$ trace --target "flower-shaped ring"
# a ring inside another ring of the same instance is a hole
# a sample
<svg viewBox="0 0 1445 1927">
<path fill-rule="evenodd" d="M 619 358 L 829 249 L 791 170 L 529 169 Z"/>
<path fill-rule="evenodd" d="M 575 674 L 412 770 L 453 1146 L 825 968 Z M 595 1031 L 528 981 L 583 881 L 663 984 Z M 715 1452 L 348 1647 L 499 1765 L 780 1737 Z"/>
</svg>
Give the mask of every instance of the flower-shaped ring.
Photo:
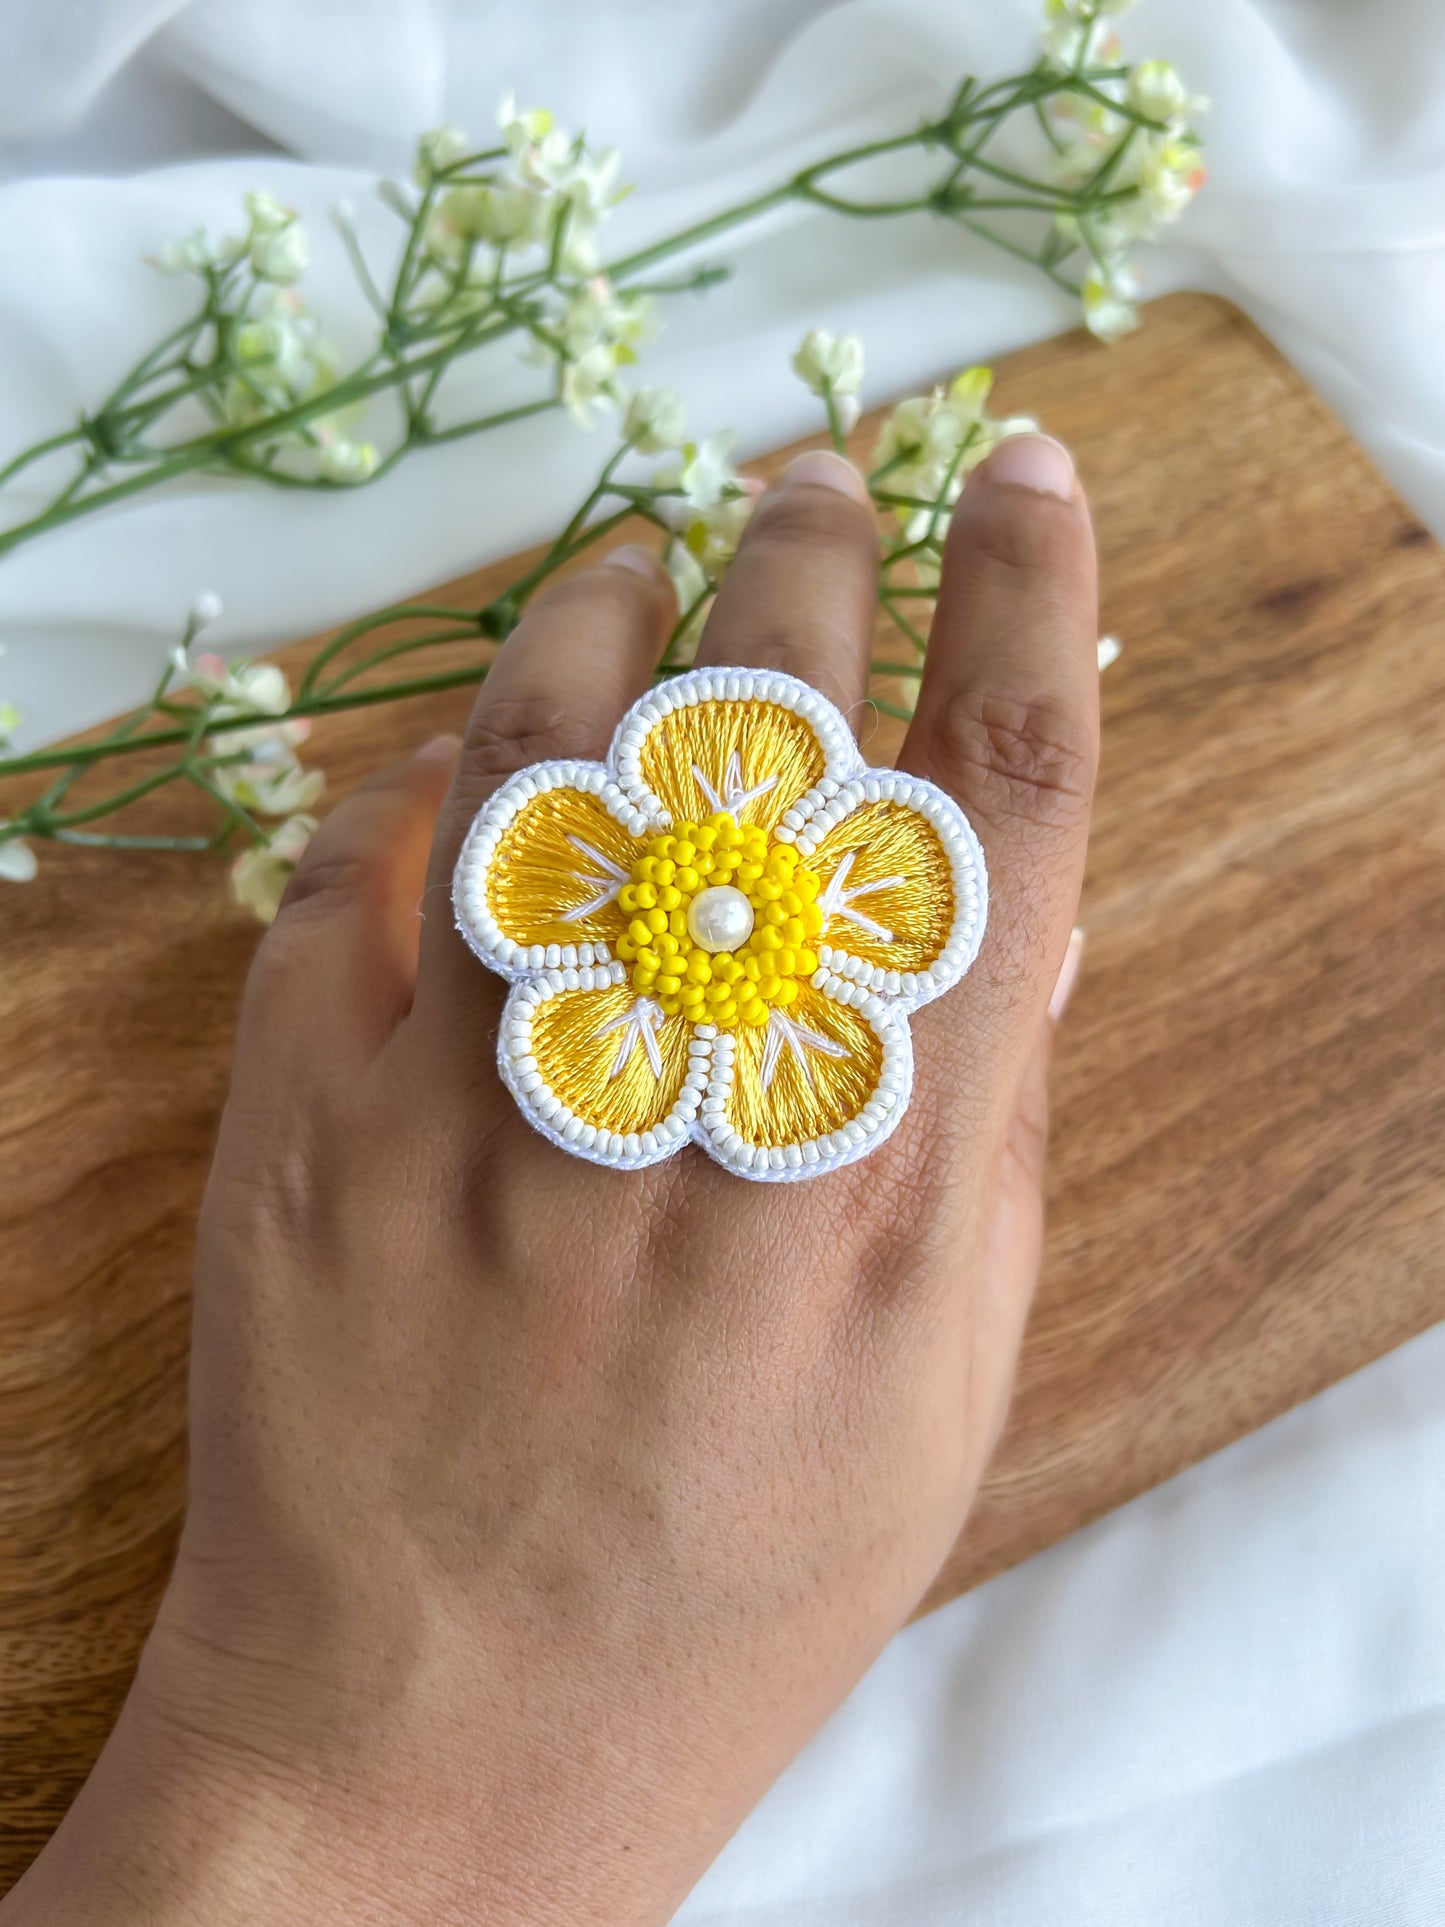
<svg viewBox="0 0 1445 1927">
<path fill-rule="evenodd" d="M 693 1140 L 728 1169 L 749 1178 L 786 1181 L 814 1176 L 862 1157 L 888 1137 L 906 1108 L 913 1080 L 909 1011 L 946 991 L 975 960 L 985 927 L 987 888 L 982 850 L 959 805 L 934 785 L 901 772 L 867 768 L 840 712 L 806 684 L 776 671 L 696 670 L 656 687 L 623 718 L 606 762 L 543 762 L 507 780 L 473 821 L 453 881 L 458 928 L 482 962 L 513 982 L 500 1028 L 499 1071 L 531 1125 L 568 1152 L 624 1170 L 654 1164 Z"/>
</svg>

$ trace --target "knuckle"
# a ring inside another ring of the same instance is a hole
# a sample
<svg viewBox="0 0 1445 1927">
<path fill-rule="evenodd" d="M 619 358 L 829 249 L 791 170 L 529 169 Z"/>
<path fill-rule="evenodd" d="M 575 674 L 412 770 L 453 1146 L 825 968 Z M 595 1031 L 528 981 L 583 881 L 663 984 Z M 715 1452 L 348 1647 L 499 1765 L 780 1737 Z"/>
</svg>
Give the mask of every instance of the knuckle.
<svg viewBox="0 0 1445 1927">
<path fill-rule="evenodd" d="M 962 690 L 947 698 L 934 723 L 935 750 L 940 765 L 989 818 L 1021 818 L 1040 825 L 1074 829 L 1087 819 L 1093 791 L 1095 755 L 1090 729 L 1067 707 L 1054 699 L 1023 700 Z"/>
<path fill-rule="evenodd" d="M 464 754 L 463 767 L 467 787 L 480 793 L 537 762 L 558 757 L 589 757 L 596 753 L 596 721 L 573 709 L 560 694 L 534 693 L 492 701 L 472 724 Z"/>
<path fill-rule="evenodd" d="M 355 853 L 322 851 L 302 862 L 288 881 L 267 943 L 285 941 L 285 932 L 296 924 L 319 914 L 328 914 L 340 904 L 355 900 L 375 879 L 378 865 Z"/>
</svg>

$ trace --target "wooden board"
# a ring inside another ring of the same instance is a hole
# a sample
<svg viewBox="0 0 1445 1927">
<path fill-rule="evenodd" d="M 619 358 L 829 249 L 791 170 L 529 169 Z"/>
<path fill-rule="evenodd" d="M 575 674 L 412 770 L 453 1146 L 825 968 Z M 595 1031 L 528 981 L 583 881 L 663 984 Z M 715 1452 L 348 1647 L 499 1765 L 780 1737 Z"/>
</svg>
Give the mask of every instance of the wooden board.
<svg viewBox="0 0 1445 1927">
<path fill-rule="evenodd" d="M 1049 1251 L 1009 1431 L 972 1523 L 929 1603 L 939 1602 L 1180 1470 L 1445 1315 L 1445 559 L 1326 412 L 1247 324 L 1219 302 L 1180 295 L 1155 306 L 1142 333 L 1107 351 L 1077 335 L 1009 357 L 999 367 L 1002 410 L 1034 412 L 1074 448 L 1093 499 L 1103 556 L 1104 620 L 1127 651 L 1105 680 L 1105 758 L 1083 917 L 1090 933 L 1083 978 L 1059 1045 Z M 256 932 L 230 905 L 220 872 L 192 859 L 49 853 L 37 885 L 4 893 L 0 994 L 6 1062 L 0 1110 L 0 1888 L 18 1873 L 60 1816 L 112 1722 L 166 1575 L 181 1510 L 188 1275 L 193 1225 L 226 1074 L 233 1010 Z M 335 793 L 466 712 L 456 694 L 330 720 L 314 741 Z M 459 592 L 483 602 L 511 572 L 490 570 Z M 868 747 L 882 761 L 897 740 L 885 726 Z"/>
</svg>

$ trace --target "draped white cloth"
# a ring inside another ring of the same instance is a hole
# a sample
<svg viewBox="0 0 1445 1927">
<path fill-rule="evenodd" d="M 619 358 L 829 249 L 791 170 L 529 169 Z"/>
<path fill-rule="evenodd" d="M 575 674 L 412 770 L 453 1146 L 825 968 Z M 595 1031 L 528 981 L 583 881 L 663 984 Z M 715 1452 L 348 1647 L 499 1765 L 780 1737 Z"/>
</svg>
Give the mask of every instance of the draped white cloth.
<svg viewBox="0 0 1445 1927">
<path fill-rule="evenodd" d="M 683 1913 L 689 1923 L 849 1927 L 1055 1927 L 1424 1927 L 1445 1917 L 1445 1331 L 1440 1331 L 901 1638 L 755 1816 Z M 930 111 L 964 69 L 1000 74 L 1031 58 L 1033 0 L 589 0 L 351 0 L 53 0 L 0 10 L 0 275 L 0 421 L 7 452 L 63 423 L 183 311 L 183 289 L 139 267 L 139 257 L 203 221 L 224 232 L 245 186 L 265 185 L 305 214 L 314 239 L 311 302 L 340 343 L 359 342 L 366 319 L 324 211 L 345 195 L 381 259 L 396 231 L 370 190 L 376 171 L 403 172 L 416 131 L 449 118 L 482 133 L 504 86 L 621 145 L 638 191 L 617 217 L 617 243 L 661 233 L 760 190 L 805 160 Z M 1437 532 L 1445 532 L 1445 47 L 1436 0 L 1153 0 L 1122 23 L 1130 53 L 1167 55 L 1207 95 L 1210 183 L 1168 252 L 1152 257 L 1153 285 L 1212 286 L 1236 298 L 1305 371 Z M 598 462 L 598 442 L 554 421 L 424 454 L 357 496 L 286 496 L 210 482 L 139 501 L 23 549 L 0 566 L 0 692 L 22 704 L 30 742 L 107 714 L 139 693 L 202 588 L 224 597 L 219 645 L 254 649 L 407 593 L 540 535 Z M 735 426 L 747 451 L 814 423 L 785 358 L 806 325 L 862 332 L 878 398 L 1069 323 L 1068 303 L 1024 270 L 923 220 L 863 228 L 796 211 L 708 251 L 739 266 L 731 285 L 671 309 L 647 376 L 685 391 L 698 429 Z"/>
</svg>

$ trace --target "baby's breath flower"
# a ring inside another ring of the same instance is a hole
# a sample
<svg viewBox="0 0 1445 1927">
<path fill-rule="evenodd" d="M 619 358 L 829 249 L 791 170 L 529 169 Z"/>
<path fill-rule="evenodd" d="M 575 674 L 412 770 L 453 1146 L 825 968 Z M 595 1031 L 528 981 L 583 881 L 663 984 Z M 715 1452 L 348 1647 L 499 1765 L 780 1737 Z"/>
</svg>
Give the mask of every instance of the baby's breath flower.
<svg viewBox="0 0 1445 1927">
<path fill-rule="evenodd" d="M 1191 94 L 1183 80 L 1171 63 L 1160 58 L 1139 63 L 1130 73 L 1126 97 L 1130 106 L 1150 118 L 1170 126 L 1185 124 L 1204 111 L 1208 104 L 1204 97 Z"/>
<path fill-rule="evenodd" d="M 1107 635 L 1099 639 L 1097 647 L 1097 657 L 1098 669 L 1100 674 L 1119 659 L 1122 653 L 1122 647 L 1117 636 Z"/>
<path fill-rule="evenodd" d="M 546 197 L 520 183 L 502 180 L 495 182 L 468 183 L 449 189 L 435 210 L 426 235 L 433 252 L 443 259 L 455 260 L 468 244 L 485 243 L 495 247 L 518 248 L 536 245 L 547 237 L 551 215 Z"/>
<path fill-rule="evenodd" d="M 323 433 L 320 437 L 318 467 L 322 478 L 332 483 L 348 485 L 361 483 L 369 479 L 378 467 L 379 453 L 375 445 L 368 441 L 354 441 L 334 433 Z"/>
<path fill-rule="evenodd" d="M 835 336 L 827 330 L 813 329 L 806 334 L 792 358 L 791 367 L 812 393 L 820 396 L 830 393 L 836 397 L 856 396 L 861 388 L 864 372 L 864 347 L 858 336 L 851 334 Z"/>
<path fill-rule="evenodd" d="M 427 187 L 440 172 L 464 158 L 470 150 L 468 139 L 464 132 L 453 125 L 447 124 L 424 134 L 419 138 L 413 176 L 420 187 Z"/>
<path fill-rule="evenodd" d="M 251 812 L 271 816 L 287 816 L 310 809 L 325 791 L 324 772 L 302 768 L 294 748 L 309 736 L 309 725 L 303 720 L 293 720 L 270 727 L 228 732 L 208 740 L 208 749 L 223 760 L 212 768 L 212 782 L 227 796 Z"/>
<path fill-rule="evenodd" d="M 227 249 L 234 249 L 236 243 L 218 243 L 202 228 L 197 228 L 190 235 L 162 247 L 157 254 L 146 257 L 149 264 L 168 275 L 203 274 L 209 269 L 224 264 Z"/>
<path fill-rule="evenodd" d="M 0 821 L 0 880 L 11 882 L 29 882 L 37 875 L 38 865 L 33 849 L 19 836 L 10 832 L 10 825 Z"/>
<path fill-rule="evenodd" d="M 264 845 L 256 845 L 244 852 L 233 866 L 231 874 L 233 893 L 237 902 L 265 925 L 274 921 L 286 886 L 317 827 L 316 819 L 303 813 L 294 815 L 281 824 Z"/>
<path fill-rule="evenodd" d="M 1086 325 L 1095 336 L 1104 341 L 1113 341 L 1134 330 L 1140 323 L 1131 280 L 1123 270 L 1110 272 L 1098 271 L 1085 278 L 1082 290 L 1083 311 Z"/>
<path fill-rule="evenodd" d="M 710 509 L 739 487 L 738 477 L 729 455 L 736 436 L 727 431 L 704 438 L 701 442 L 684 444 L 680 452 L 680 460 L 660 465 L 654 476 L 654 487 L 678 491 L 686 510 L 698 511 Z"/>
<path fill-rule="evenodd" d="M 22 718 L 21 713 L 17 706 L 7 701 L 0 701 L 0 747 L 8 747 L 9 742 L 20 725 Z"/>
<path fill-rule="evenodd" d="M 686 430 L 686 406 L 681 396 L 674 390 L 663 388 L 645 388 L 635 393 L 629 403 L 624 422 L 625 436 L 643 453 L 654 454 L 678 447 L 682 444 Z"/>
<path fill-rule="evenodd" d="M 219 620 L 224 612 L 224 605 L 220 596 L 212 590 L 199 591 L 192 603 L 189 617 L 191 633 L 195 634 Z"/>
<path fill-rule="evenodd" d="M 309 254 L 306 236 L 298 220 L 293 215 L 282 227 L 258 228 L 250 242 L 249 259 L 252 270 L 261 279 L 279 285 L 286 286 L 298 279 L 308 264 Z"/>
<path fill-rule="evenodd" d="M 283 714 L 290 706 L 290 689 L 283 671 L 273 663 L 229 662 L 213 652 L 193 657 L 178 646 L 170 658 L 178 680 L 199 692 L 212 706 L 212 715 L 219 720 L 245 716 L 274 716 Z"/>
</svg>

